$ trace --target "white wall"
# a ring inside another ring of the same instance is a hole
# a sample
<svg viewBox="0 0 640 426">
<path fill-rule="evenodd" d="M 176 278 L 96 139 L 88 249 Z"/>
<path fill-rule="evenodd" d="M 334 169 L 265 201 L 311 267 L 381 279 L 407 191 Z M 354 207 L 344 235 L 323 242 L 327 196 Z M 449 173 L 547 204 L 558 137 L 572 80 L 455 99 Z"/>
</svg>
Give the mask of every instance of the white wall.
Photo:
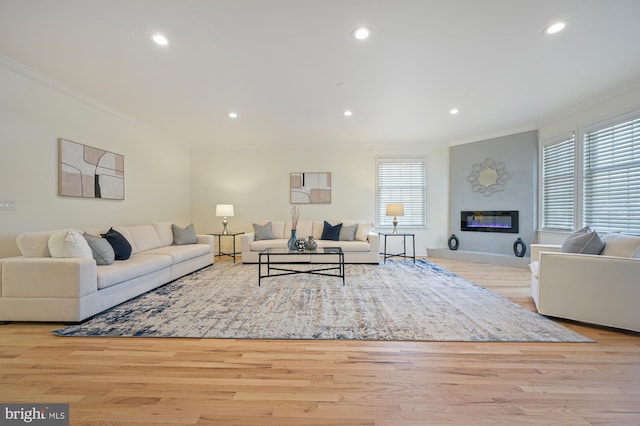
<svg viewBox="0 0 640 426">
<path fill-rule="evenodd" d="M 375 222 L 376 170 L 376 156 L 422 156 L 427 160 L 428 198 L 428 228 L 405 230 L 416 234 L 416 253 L 425 256 L 427 247 L 444 246 L 448 237 L 448 147 L 432 147 L 420 144 L 389 147 L 328 144 L 320 147 L 306 148 L 282 147 L 278 149 L 268 149 L 260 147 L 240 148 L 217 146 L 213 148 L 194 148 L 192 156 L 192 203 L 193 218 L 198 232 L 216 232 L 222 229 L 221 218 L 215 217 L 215 207 L 217 203 L 234 204 L 235 216 L 229 219 L 231 230 L 251 232 L 253 223 L 264 219 L 283 220 L 290 218 L 289 183 L 289 172 L 332 172 L 332 204 L 300 205 L 301 220 L 340 220 L 351 219 Z"/>
<path fill-rule="evenodd" d="M 90 227 L 170 221 L 186 226 L 190 220 L 190 148 L 178 141 L 92 103 L 89 99 L 0 55 L 0 200 L 13 199 L 16 203 L 16 211 L 0 211 L 0 258 L 19 254 L 15 242 L 16 235 L 24 231 L 54 229 L 69 227 Z M 124 155 L 125 167 L 125 201 L 63 197 L 58 196 L 57 138 L 63 138 Z"/>
<path fill-rule="evenodd" d="M 640 80 L 618 90 L 607 93 L 599 97 L 561 112 L 547 119 L 540 127 L 538 132 L 539 144 L 539 156 L 543 142 L 575 131 L 577 139 L 582 136 L 582 128 L 633 111 L 640 111 Z M 544 244 L 561 244 L 570 232 L 546 232 L 538 231 L 537 241 Z M 539 171 L 539 176 L 543 175 Z M 538 205 L 541 205 L 539 200 Z"/>
</svg>

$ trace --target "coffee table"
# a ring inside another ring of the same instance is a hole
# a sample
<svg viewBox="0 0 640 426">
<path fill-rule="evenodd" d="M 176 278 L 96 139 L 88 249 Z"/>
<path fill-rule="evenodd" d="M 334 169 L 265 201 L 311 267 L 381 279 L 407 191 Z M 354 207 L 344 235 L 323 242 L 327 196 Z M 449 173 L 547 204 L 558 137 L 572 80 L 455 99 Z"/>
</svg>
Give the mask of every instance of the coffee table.
<svg viewBox="0 0 640 426">
<path fill-rule="evenodd" d="M 344 251 L 339 247 L 326 247 L 313 250 L 293 250 L 274 248 L 263 249 L 259 254 L 259 271 L 258 269 L 259 279 L 258 283 L 260 287 L 263 278 L 300 274 L 310 274 L 341 278 L 344 287 L 345 282 Z M 306 265 L 320 265 L 311 269 L 293 269 L 292 266 L 301 264 Z M 263 265 L 266 266 L 266 274 L 263 274 Z M 286 268 L 280 265 L 288 266 Z"/>
</svg>

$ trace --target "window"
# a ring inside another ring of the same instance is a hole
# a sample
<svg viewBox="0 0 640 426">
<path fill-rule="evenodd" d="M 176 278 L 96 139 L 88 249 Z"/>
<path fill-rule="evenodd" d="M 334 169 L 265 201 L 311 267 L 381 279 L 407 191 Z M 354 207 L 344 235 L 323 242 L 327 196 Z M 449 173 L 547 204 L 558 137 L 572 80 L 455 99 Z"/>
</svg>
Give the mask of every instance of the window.
<svg viewBox="0 0 640 426">
<path fill-rule="evenodd" d="M 426 227 L 426 196 L 427 192 L 426 181 L 426 163 L 424 159 L 377 158 L 377 198 L 376 213 L 377 227 L 392 227 L 393 217 L 386 216 L 386 205 L 392 203 L 402 203 L 404 207 L 404 216 L 398 219 L 399 227 Z"/>
<path fill-rule="evenodd" d="M 543 146 L 542 151 L 542 194 L 541 201 L 542 229 L 550 231 L 573 231 L 575 223 L 575 194 L 576 190 L 575 173 L 575 136 L 571 135 L 554 140 Z"/>
<path fill-rule="evenodd" d="M 622 230 L 640 232 L 640 117 L 636 114 L 635 118 L 622 120 L 614 124 L 586 129 L 584 137 L 584 194 L 583 198 L 584 208 L 583 219 L 585 224 L 599 230 L 610 231 Z"/>
</svg>

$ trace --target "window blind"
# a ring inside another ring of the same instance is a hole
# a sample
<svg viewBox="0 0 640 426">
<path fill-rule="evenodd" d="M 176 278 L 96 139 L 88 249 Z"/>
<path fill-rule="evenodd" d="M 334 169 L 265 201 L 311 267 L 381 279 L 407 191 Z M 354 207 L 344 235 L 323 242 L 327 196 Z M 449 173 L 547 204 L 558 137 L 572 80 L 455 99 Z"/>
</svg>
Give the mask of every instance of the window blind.
<svg viewBox="0 0 640 426">
<path fill-rule="evenodd" d="M 575 177 L 575 138 L 573 134 L 571 136 L 550 144 L 543 146 L 542 159 L 542 230 L 551 230 L 570 231 L 574 229 L 575 219 L 575 194 L 576 190 Z"/>
<path fill-rule="evenodd" d="M 599 230 L 610 231 L 622 230 L 636 232 L 640 232 L 640 117 L 584 133 L 584 223 Z"/>
<path fill-rule="evenodd" d="M 426 172 L 426 162 L 422 159 L 401 159 L 379 158 L 377 162 L 377 227 L 392 226 L 393 218 L 386 216 L 386 205 L 392 203 L 402 203 L 404 207 L 404 216 L 398 218 L 399 227 L 426 227 L 426 197 L 427 193 Z"/>
</svg>

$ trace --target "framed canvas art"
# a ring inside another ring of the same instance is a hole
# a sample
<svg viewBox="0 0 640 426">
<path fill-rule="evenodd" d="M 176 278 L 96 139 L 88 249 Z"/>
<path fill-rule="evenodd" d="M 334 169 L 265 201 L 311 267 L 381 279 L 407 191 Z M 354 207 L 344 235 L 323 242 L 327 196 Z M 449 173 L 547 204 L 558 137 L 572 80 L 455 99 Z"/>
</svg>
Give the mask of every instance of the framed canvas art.
<svg viewBox="0 0 640 426">
<path fill-rule="evenodd" d="M 124 156 L 101 149 L 63 139 L 58 139 L 59 177 L 59 195 L 72 197 L 97 198 L 120 200 L 124 199 Z"/>
<path fill-rule="evenodd" d="M 331 173 L 325 172 L 314 172 L 310 173 L 304 172 L 297 172 L 295 173 L 290 173 L 290 202 L 293 204 L 314 204 L 331 203 L 331 192 L 332 188 Z"/>
</svg>

